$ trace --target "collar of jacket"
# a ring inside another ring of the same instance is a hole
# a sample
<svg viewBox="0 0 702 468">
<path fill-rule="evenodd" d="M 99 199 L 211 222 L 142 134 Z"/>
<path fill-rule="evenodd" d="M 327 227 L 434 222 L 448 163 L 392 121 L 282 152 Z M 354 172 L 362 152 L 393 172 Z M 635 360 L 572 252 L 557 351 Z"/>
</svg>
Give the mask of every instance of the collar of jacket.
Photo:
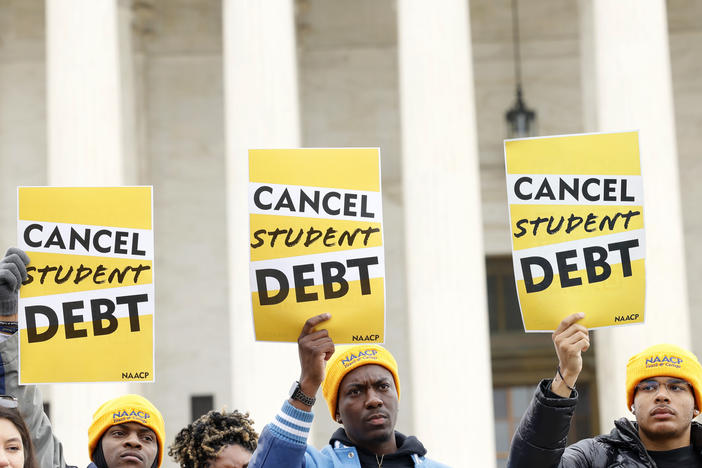
<svg viewBox="0 0 702 468">
<path fill-rule="evenodd" d="M 390 458 L 397 456 L 407 455 L 412 456 L 417 455 L 420 457 L 426 456 L 427 451 L 421 442 L 414 436 L 407 436 L 395 430 L 397 449 L 395 453 L 389 455 Z M 330 445 L 336 448 L 343 447 L 354 447 L 358 450 L 365 451 L 364 449 L 355 446 L 348 436 L 343 428 L 338 428 L 334 433 L 329 441 Z"/>
</svg>

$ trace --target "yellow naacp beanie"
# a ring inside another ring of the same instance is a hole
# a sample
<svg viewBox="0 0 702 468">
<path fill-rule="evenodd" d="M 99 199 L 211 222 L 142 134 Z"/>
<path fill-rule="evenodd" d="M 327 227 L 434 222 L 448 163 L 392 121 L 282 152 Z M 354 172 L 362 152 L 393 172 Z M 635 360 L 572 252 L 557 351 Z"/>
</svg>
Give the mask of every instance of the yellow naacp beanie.
<svg viewBox="0 0 702 468">
<path fill-rule="evenodd" d="M 131 422 L 136 422 L 154 431 L 158 442 L 158 467 L 162 463 L 165 439 L 165 432 L 164 421 L 161 414 L 152 403 L 140 395 L 128 394 L 108 401 L 101 405 L 94 414 L 92 422 L 88 430 L 89 442 L 89 455 L 92 461 L 92 455 L 105 430 L 114 425 Z"/>
<path fill-rule="evenodd" d="M 696 406 L 699 410 L 702 400 L 702 367 L 694 354 L 677 346 L 669 344 L 659 344 L 650 347 L 630 358 L 627 367 L 626 381 L 627 405 L 630 409 L 634 400 L 634 391 L 637 384 L 643 380 L 654 377 L 667 376 L 683 379 L 692 385 L 694 393 Z"/>
<path fill-rule="evenodd" d="M 373 364 L 381 365 L 390 371 L 393 376 L 399 399 L 400 391 L 400 382 L 397 363 L 391 353 L 380 345 L 372 345 L 337 346 L 335 352 L 329 360 L 326 366 L 326 375 L 322 385 L 322 391 L 329 408 L 332 419 L 335 419 L 336 413 L 339 386 L 344 377 L 350 372 L 356 368 L 364 365 Z"/>
</svg>

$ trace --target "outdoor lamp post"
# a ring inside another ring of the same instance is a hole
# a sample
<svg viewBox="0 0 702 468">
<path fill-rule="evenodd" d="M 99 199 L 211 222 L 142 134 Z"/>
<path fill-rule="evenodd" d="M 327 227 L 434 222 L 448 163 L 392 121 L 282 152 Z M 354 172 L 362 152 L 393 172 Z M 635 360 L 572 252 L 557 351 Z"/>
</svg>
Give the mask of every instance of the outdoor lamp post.
<svg viewBox="0 0 702 468">
<path fill-rule="evenodd" d="M 518 19 L 517 0 L 512 0 L 513 45 L 514 53 L 515 76 L 516 88 L 516 100 L 510 109 L 505 113 L 505 117 L 508 124 L 508 138 L 520 138 L 533 136 L 536 125 L 536 112 L 528 108 L 524 102 L 523 98 L 521 76 L 521 67 Z"/>
</svg>

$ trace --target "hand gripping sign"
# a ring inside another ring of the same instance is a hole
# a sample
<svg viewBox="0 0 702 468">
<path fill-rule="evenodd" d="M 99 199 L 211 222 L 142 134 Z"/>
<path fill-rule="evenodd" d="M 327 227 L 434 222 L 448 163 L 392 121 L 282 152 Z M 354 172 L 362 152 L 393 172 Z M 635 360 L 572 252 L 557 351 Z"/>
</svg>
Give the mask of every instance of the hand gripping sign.
<svg viewBox="0 0 702 468">
<path fill-rule="evenodd" d="M 333 314 L 327 328 L 335 343 L 384 342 L 384 264 L 379 149 L 365 148 L 342 149 L 277 149 L 249 151 L 250 269 L 251 293 L 256 339 L 260 341 L 296 341 L 302 326 L 309 317 L 326 312 Z"/>
<path fill-rule="evenodd" d="M 643 322 L 645 292 L 643 194 L 639 157 L 638 132 L 592 134 L 511 140 L 505 141 L 505 152 L 514 272 L 525 331 L 553 331 L 564 317 L 575 312 L 585 312 L 584 326 L 594 328 Z"/>
<path fill-rule="evenodd" d="M 30 255 L 27 279 L 20 289 L 18 326 L 20 335 L 20 383 L 127 381 L 154 381 L 154 315 L 152 201 L 152 187 L 18 187 L 18 245 Z"/>
</svg>

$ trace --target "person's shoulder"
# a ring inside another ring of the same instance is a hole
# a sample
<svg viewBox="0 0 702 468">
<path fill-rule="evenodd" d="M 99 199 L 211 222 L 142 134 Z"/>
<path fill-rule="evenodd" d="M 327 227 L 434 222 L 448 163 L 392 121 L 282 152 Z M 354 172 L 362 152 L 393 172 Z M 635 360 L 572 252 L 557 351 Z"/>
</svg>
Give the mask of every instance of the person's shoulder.
<svg viewBox="0 0 702 468">
<path fill-rule="evenodd" d="M 702 424 L 696 421 L 691 421 L 691 440 L 692 444 L 697 450 L 702 452 Z"/>
<path fill-rule="evenodd" d="M 636 423 L 624 417 L 623 417 L 614 421 L 614 426 L 609 434 L 603 434 L 596 437 L 595 438 L 598 442 L 614 446 L 622 446 L 637 445 L 641 444 L 637 426 Z"/>
<path fill-rule="evenodd" d="M 589 438 L 582 439 L 568 446 L 563 455 L 563 459 L 568 460 L 572 459 L 581 461 L 586 460 L 593 466 L 608 466 L 615 459 L 622 448 L 626 447 L 628 451 L 632 449 L 632 442 L 620 437 L 616 428 L 609 434 L 604 434 Z"/>
<path fill-rule="evenodd" d="M 602 450 L 607 450 L 612 444 L 607 435 L 597 435 L 597 436 L 581 439 L 565 448 L 567 449 L 578 451 L 587 454 L 591 454 L 594 452 L 598 452 Z"/>
<path fill-rule="evenodd" d="M 349 447 L 339 444 L 336 448 L 331 445 L 326 445 L 320 451 L 308 444 L 305 456 L 307 462 L 305 467 L 326 468 L 334 468 L 343 464 L 342 460 L 351 459 L 357 459 L 358 455 L 356 449 L 353 447 Z"/>
</svg>

